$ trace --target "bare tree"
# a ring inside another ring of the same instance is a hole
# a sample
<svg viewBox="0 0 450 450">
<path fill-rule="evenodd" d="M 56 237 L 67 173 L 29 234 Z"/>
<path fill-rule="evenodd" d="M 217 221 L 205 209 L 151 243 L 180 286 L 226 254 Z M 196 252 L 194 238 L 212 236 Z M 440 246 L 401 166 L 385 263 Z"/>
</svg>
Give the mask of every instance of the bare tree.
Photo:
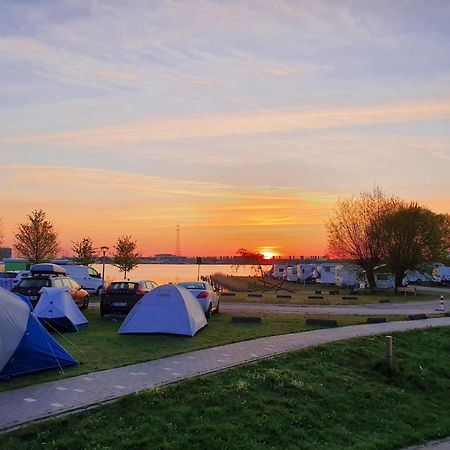
<svg viewBox="0 0 450 450">
<path fill-rule="evenodd" d="M 86 237 L 79 241 L 71 242 L 73 243 L 72 250 L 75 255 L 74 260 L 79 264 L 87 266 L 94 263 L 96 261 L 98 254 L 98 249 L 94 247 L 93 241 L 90 237 Z"/>
<path fill-rule="evenodd" d="M 114 247 L 115 251 L 113 257 L 114 255 L 114 265 L 119 268 L 120 272 L 124 272 L 124 279 L 126 279 L 127 273 L 133 269 L 139 264 L 139 260 L 142 255 L 137 249 L 137 242 L 132 240 L 131 236 L 122 236 L 119 237 L 115 246 Z"/>
<path fill-rule="evenodd" d="M 56 257 L 60 249 L 58 239 L 58 235 L 54 228 L 53 224 L 46 218 L 46 214 L 42 209 L 32 211 L 28 216 L 28 221 L 17 225 L 17 232 L 15 235 L 15 240 L 14 247 L 20 255 L 26 258 L 32 263 L 37 263 L 49 260 Z"/>
<path fill-rule="evenodd" d="M 362 192 L 360 196 L 342 200 L 337 203 L 332 217 L 327 223 L 329 253 L 335 257 L 352 260 L 361 266 L 365 271 L 369 285 L 372 290 L 376 288 L 374 269 L 382 262 L 384 254 L 381 227 L 384 218 L 388 212 L 396 208 L 400 201 L 393 197 L 387 198 L 380 188 L 376 187 L 370 192 Z"/>
<path fill-rule="evenodd" d="M 257 273 L 261 276 L 264 276 L 264 272 L 262 268 L 262 264 L 264 263 L 264 255 L 258 252 L 252 252 L 244 248 L 241 248 L 236 252 L 239 257 L 239 263 L 233 264 L 232 268 L 237 272 L 241 265 L 251 265 L 253 271 Z"/>
<path fill-rule="evenodd" d="M 447 256 L 450 245 L 450 215 L 438 214 L 413 202 L 408 204 L 401 205 L 397 210 L 392 211 L 383 219 L 382 232 L 385 257 L 386 262 L 395 275 L 395 286 L 396 290 L 401 286 L 407 270 L 417 269 L 422 263 L 443 259 Z"/>
</svg>

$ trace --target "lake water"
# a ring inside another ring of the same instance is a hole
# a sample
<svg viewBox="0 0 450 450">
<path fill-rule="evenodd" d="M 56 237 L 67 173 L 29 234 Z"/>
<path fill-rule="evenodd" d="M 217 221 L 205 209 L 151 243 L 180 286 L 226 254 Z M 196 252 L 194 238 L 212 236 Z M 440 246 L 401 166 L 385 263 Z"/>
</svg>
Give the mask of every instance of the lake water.
<svg viewBox="0 0 450 450">
<path fill-rule="evenodd" d="M 138 280 L 143 279 L 155 281 L 159 285 L 171 282 L 176 283 L 183 281 L 197 280 L 198 272 L 198 266 L 190 264 L 141 264 L 127 274 L 127 278 Z M 216 273 L 220 273 L 228 275 L 236 275 L 241 276 L 256 275 L 252 266 L 246 265 L 239 266 L 237 270 L 235 266 L 229 265 L 218 265 L 220 264 L 208 265 L 200 265 L 200 276 L 207 276 Z M 105 279 L 108 285 L 112 280 L 120 280 L 124 278 L 123 273 L 116 267 L 110 264 L 105 264 Z M 102 264 L 94 264 L 93 267 L 100 273 L 102 273 Z M 271 266 L 263 266 L 263 270 L 269 270 Z"/>
</svg>

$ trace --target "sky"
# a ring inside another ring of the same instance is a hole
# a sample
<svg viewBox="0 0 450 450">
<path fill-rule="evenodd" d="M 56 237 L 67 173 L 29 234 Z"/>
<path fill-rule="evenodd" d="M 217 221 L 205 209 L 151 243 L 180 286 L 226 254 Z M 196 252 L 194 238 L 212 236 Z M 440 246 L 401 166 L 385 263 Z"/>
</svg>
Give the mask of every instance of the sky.
<svg viewBox="0 0 450 450">
<path fill-rule="evenodd" d="M 63 252 L 69 255 L 72 242 L 90 236 L 97 246 L 113 246 L 120 235 L 132 235 L 144 255 L 175 252 L 177 224 L 180 228 L 180 250 L 185 256 L 232 255 L 241 247 L 273 255 L 325 255 L 327 244 L 325 223 L 337 201 L 380 186 L 386 193 L 420 202 L 438 212 L 450 213 L 450 4 L 447 0 L 341 1 L 231 1 L 63 0 L 45 1 L 2 0 L 0 7 L 0 216 L 4 222 L 5 245 L 12 245 L 17 225 L 34 209 L 44 209 L 58 232 Z"/>
</svg>

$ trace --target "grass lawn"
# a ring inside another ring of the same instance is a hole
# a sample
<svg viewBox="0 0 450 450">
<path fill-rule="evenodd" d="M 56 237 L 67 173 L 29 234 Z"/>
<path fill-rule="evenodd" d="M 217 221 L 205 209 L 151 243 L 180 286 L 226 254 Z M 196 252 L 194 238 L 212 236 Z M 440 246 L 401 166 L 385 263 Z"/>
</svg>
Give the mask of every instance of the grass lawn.
<svg viewBox="0 0 450 450">
<path fill-rule="evenodd" d="M 262 319 L 262 324 L 231 324 L 232 315 L 223 313 L 212 316 L 207 327 L 202 330 L 193 338 L 189 337 L 162 335 L 116 335 L 122 320 L 101 319 L 99 310 L 88 310 L 86 314 L 90 326 L 77 333 L 66 333 L 62 336 L 55 334 L 56 339 L 79 361 L 80 365 L 66 369 L 62 375 L 58 370 L 53 370 L 14 378 L 9 382 L 0 382 L 0 391 L 12 389 L 32 384 L 55 380 L 100 370 L 156 359 L 167 356 L 219 345 L 267 336 L 308 330 L 316 328 L 305 325 L 305 317 L 300 315 L 274 314 L 258 314 Z M 366 316 L 338 316 L 337 321 L 340 326 L 366 322 Z M 400 319 L 403 317 L 396 317 L 389 320 Z"/>
<path fill-rule="evenodd" d="M 134 395 L 96 409 L 29 426 L 22 430 L 0 436 L 0 449 L 143 449 L 350 449 L 395 449 L 450 435 L 450 416 L 448 412 L 450 394 L 450 331 L 448 327 L 395 334 L 395 371 L 390 375 L 383 367 L 384 337 L 378 336 L 339 342 L 292 353 L 256 363 Z"/>
</svg>

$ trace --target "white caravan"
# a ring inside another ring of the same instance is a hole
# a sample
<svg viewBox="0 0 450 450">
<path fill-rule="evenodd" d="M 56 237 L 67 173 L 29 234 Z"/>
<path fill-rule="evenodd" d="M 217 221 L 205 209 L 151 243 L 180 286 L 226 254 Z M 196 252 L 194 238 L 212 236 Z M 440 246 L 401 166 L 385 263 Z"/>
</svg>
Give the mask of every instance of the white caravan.
<svg viewBox="0 0 450 450">
<path fill-rule="evenodd" d="M 62 267 L 66 270 L 68 276 L 69 276 L 79 283 L 83 288 L 89 292 L 98 294 L 99 295 L 104 288 L 101 274 L 97 272 L 94 268 L 88 266 L 76 265 L 66 265 Z"/>
<path fill-rule="evenodd" d="M 318 265 L 317 266 L 318 276 L 316 280 L 316 283 L 321 284 L 327 284 L 334 285 L 336 280 L 335 279 L 335 272 L 336 264 L 334 263 L 322 263 Z"/>
<path fill-rule="evenodd" d="M 298 281 L 303 283 L 315 279 L 314 272 L 315 274 L 316 265 L 314 264 L 298 264 L 297 267 Z"/>
<path fill-rule="evenodd" d="M 442 265 L 439 265 L 433 269 L 433 281 L 442 285 L 445 285 L 450 284 L 450 267 Z"/>
<path fill-rule="evenodd" d="M 296 282 L 298 281 L 298 274 L 297 267 L 295 266 L 288 266 L 285 271 L 285 275 L 284 276 L 287 281 Z"/>
<path fill-rule="evenodd" d="M 418 272 L 420 271 L 414 270 L 407 270 L 404 278 L 401 282 L 405 285 L 416 283 L 417 284 L 427 283 L 432 280 L 432 278 L 429 274 Z"/>
<path fill-rule="evenodd" d="M 395 279 L 394 275 L 387 273 L 376 273 L 374 274 L 375 278 L 375 281 L 377 288 L 382 289 L 393 289 L 395 286 Z"/>
<path fill-rule="evenodd" d="M 336 265 L 335 270 L 335 282 L 337 286 L 342 287 L 355 287 L 359 286 L 359 280 L 358 273 L 360 269 L 357 267 L 352 265 L 348 265 L 340 264 L 341 265 Z"/>
<path fill-rule="evenodd" d="M 284 264 L 275 264 L 273 267 L 272 277 L 276 279 L 282 279 L 284 278 L 284 274 L 286 267 L 286 265 Z"/>
</svg>

